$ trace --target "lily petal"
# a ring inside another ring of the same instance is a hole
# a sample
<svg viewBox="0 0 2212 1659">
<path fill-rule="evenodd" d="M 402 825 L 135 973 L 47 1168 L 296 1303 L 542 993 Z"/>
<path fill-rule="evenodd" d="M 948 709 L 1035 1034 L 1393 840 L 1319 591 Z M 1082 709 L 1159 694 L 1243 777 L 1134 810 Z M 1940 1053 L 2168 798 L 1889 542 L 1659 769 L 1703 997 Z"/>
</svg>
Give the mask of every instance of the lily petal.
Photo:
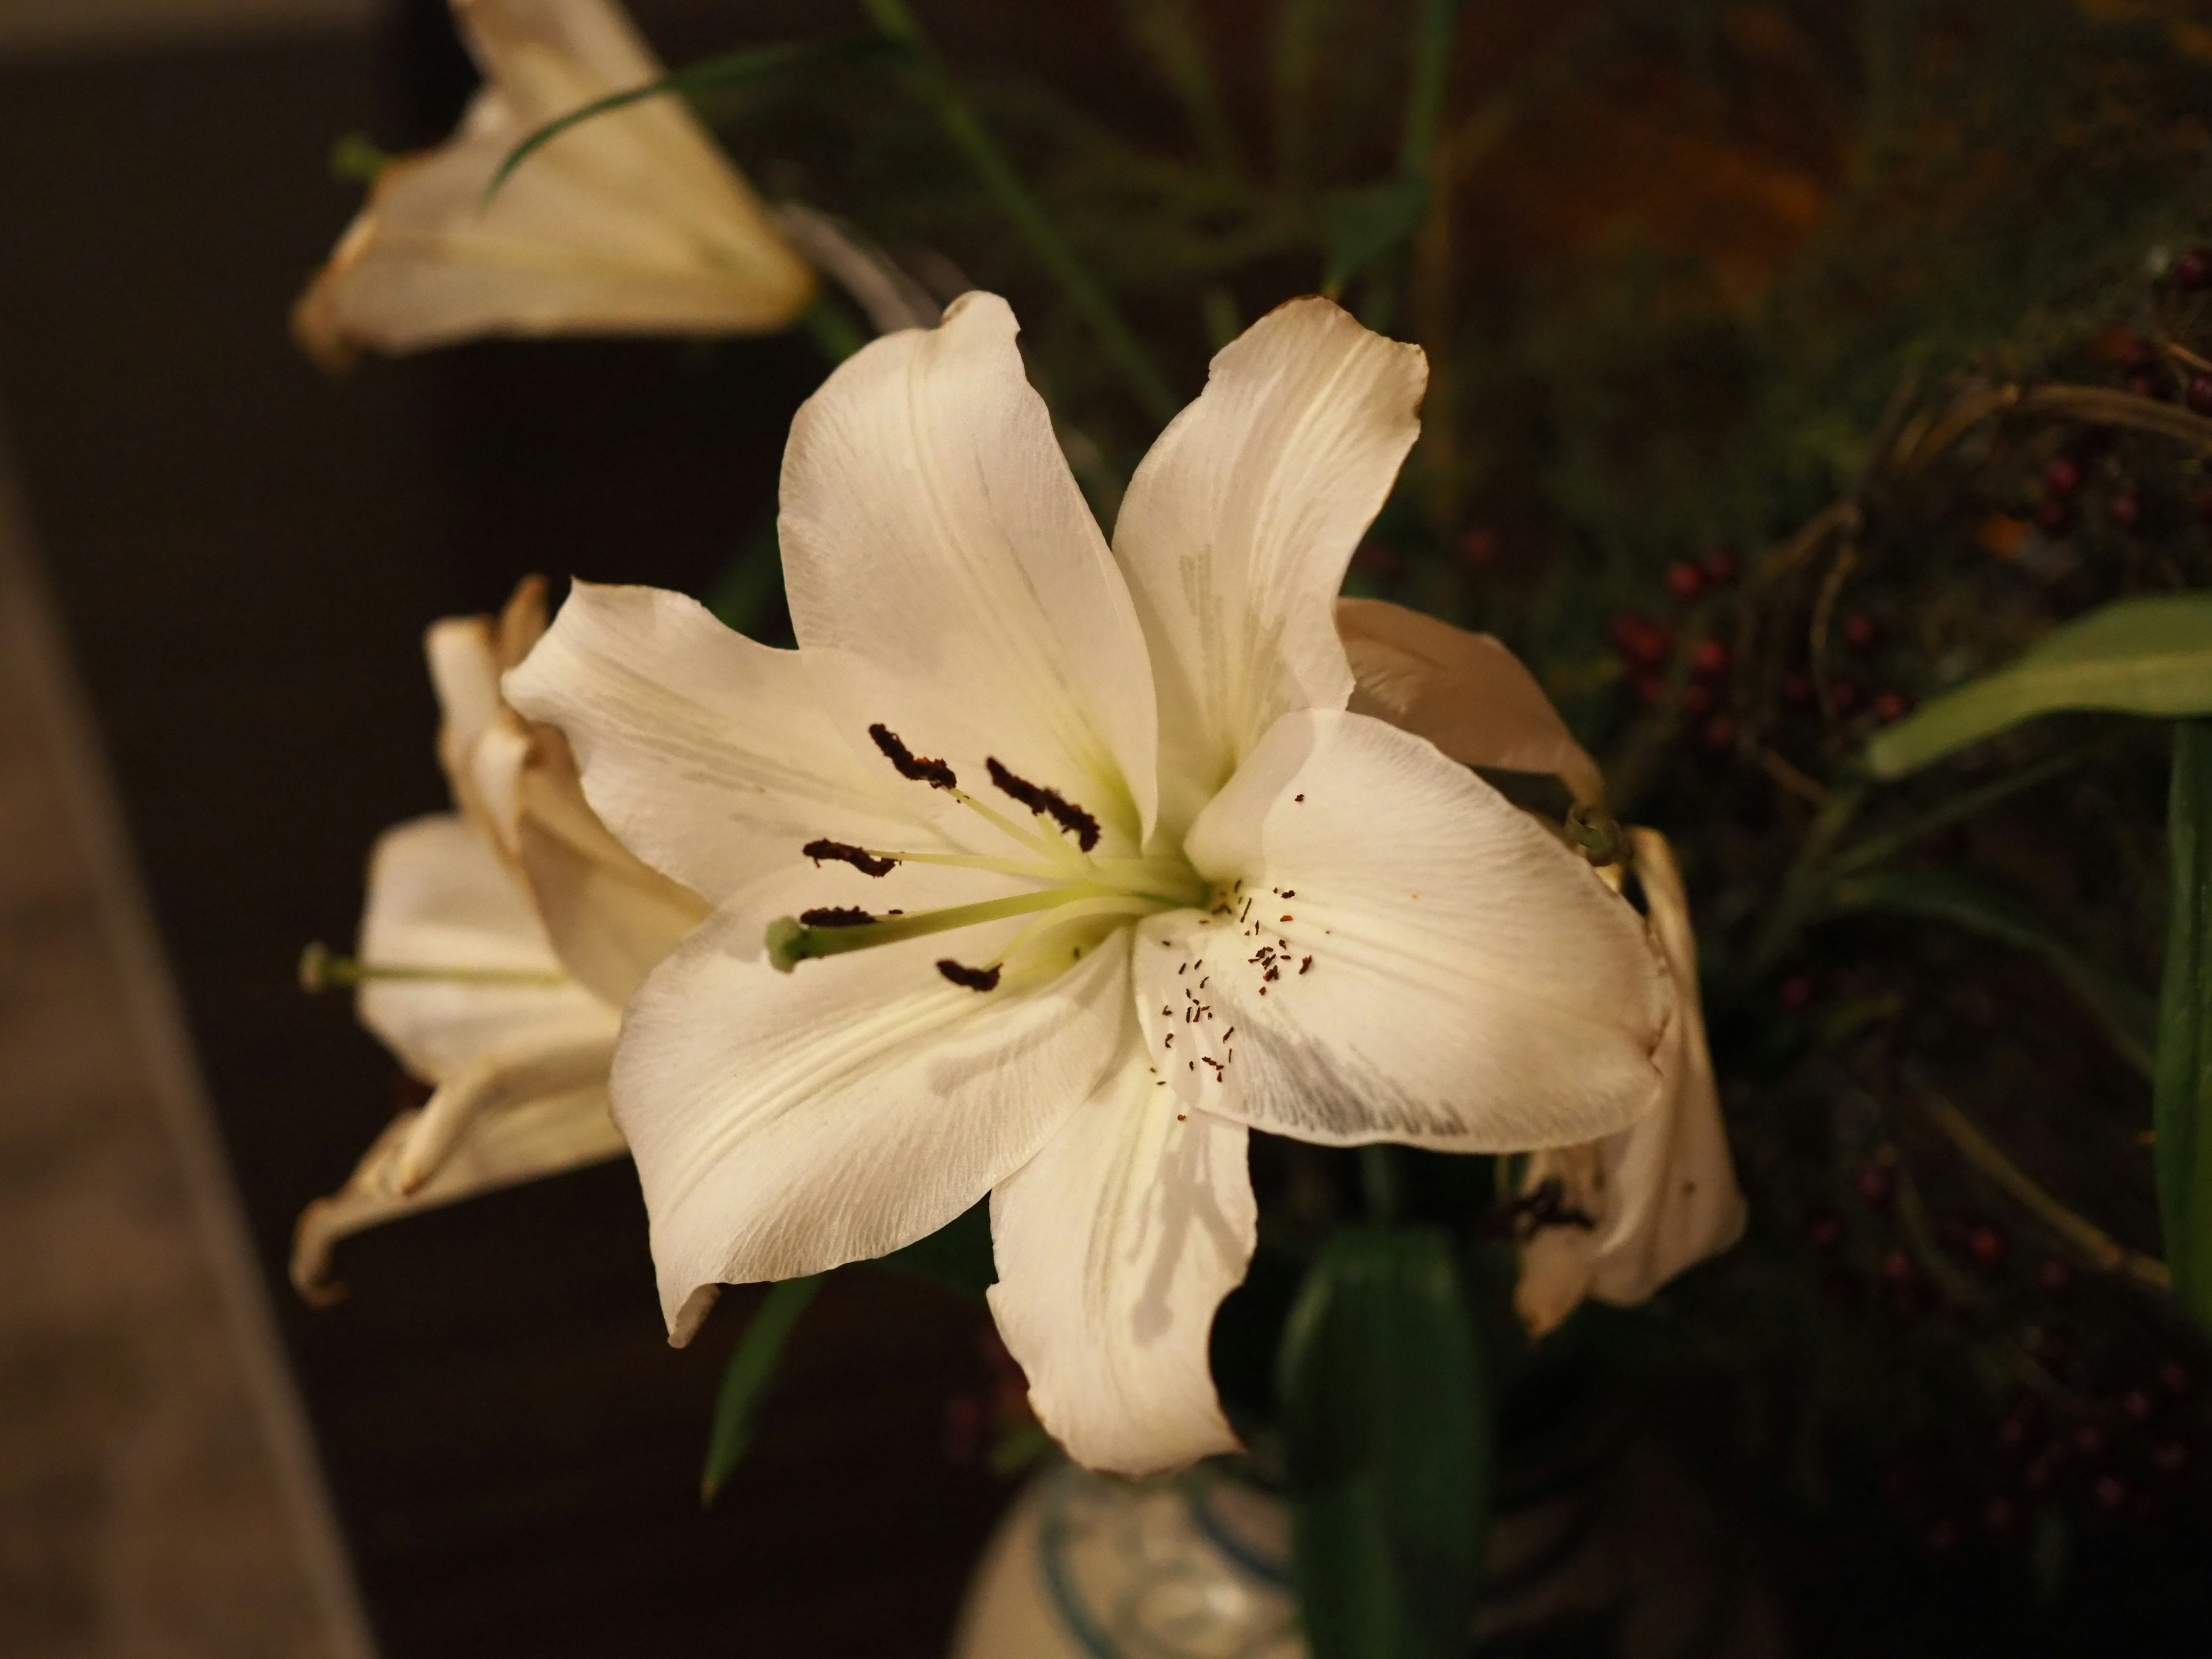
<svg viewBox="0 0 2212 1659">
<path fill-rule="evenodd" d="M 1047 986 L 981 993 L 949 982 L 933 965 L 940 957 L 988 963 L 1020 928 L 1020 919 L 800 963 L 780 974 L 763 958 L 762 917 L 845 900 L 859 873 L 830 867 L 772 878 L 726 907 L 653 972 L 629 1006 L 614 1072 L 615 1109 L 641 1170 L 661 1297 L 674 1341 L 687 1341 L 714 1285 L 793 1277 L 889 1253 L 949 1222 L 1027 1162 L 1123 1054 L 1127 1031 L 1127 930 L 1115 932 Z M 975 897 L 975 872 L 908 868 L 898 872 L 897 902 L 908 910 Z"/>
<path fill-rule="evenodd" d="M 410 1187 L 399 1178 L 401 1161 L 416 1144 L 422 1113 L 404 1112 L 376 1139 L 343 1188 L 308 1206 L 298 1220 L 290 1263 L 290 1278 L 305 1300 L 325 1306 L 343 1294 L 331 1274 L 332 1249 L 342 1238 L 372 1226 L 485 1192 L 619 1156 L 625 1148 L 608 1109 L 604 1077 L 593 1084 L 512 1101 L 503 1109 L 474 1119 L 467 1133 L 447 1145 L 440 1160 Z"/>
<path fill-rule="evenodd" d="M 569 974 L 614 1007 L 624 1005 L 654 965 L 712 913 L 703 899 L 647 866 L 615 839 L 588 806 L 567 743 L 557 731 L 542 726 L 532 733 L 531 753 L 518 779 L 518 853 L 524 878 L 556 956 Z"/>
<path fill-rule="evenodd" d="M 1205 392 L 1167 428 L 1138 468 L 1122 504 L 1113 542 L 1151 645 L 1162 728 L 1163 825 L 1179 834 L 1282 714 L 1303 708 L 1343 708 L 1353 684 L 1330 610 L 1354 550 L 1384 501 L 1415 435 L 1427 368 L 1421 351 L 1370 332 L 1335 305 L 1316 296 L 1279 306 L 1214 357 Z"/>
<path fill-rule="evenodd" d="M 1558 775 L 1582 804 L 1600 805 L 1604 791 L 1600 769 L 1572 736 L 1528 668 L 1496 637 L 1461 629 L 1415 611 L 1376 599 L 1346 598 L 1336 600 L 1336 623 L 1356 682 L 1349 707 L 1430 740 L 1448 757 L 1464 764 Z"/>
<path fill-rule="evenodd" d="M 1146 642 L 1126 586 L 1066 465 L 1044 403 L 1024 378 L 1012 311 L 996 295 L 972 292 L 953 303 L 939 328 L 891 334 L 868 345 L 840 367 L 797 413 L 783 464 L 779 526 L 792 618 L 804 654 L 832 660 L 862 701 L 844 709 L 855 741 L 871 721 L 884 721 L 917 751 L 947 757 L 969 789 L 982 793 L 987 756 L 1031 782 L 1059 791 L 1114 828 L 1132 851 L 1151 825 L 1155 791 L 1155 716 Z M 988 740 L 969 724 L 986 715 Z"/>
<path fill-rule="evenodd" d="M 437 815 L 402 823 L 380 836 L 372 854 L 359 951 L 369 966 L 459 970 L 453 979 L 379 978 L 364 982 L 356 1002 L 360 1017 L 420 1078 L 441 1083 L 480 1057 L 532 1042 L 613 1037 L 619 1023 L 617 1010 L 567 977 L 517 880 L 483 835 L 458 816 Z M 488 973 L 514 976 L 507 982 L 482 977 Z"/>
<path fill-rule="evenodd" d="M 1133 1060 L 1114 1070 L 1031 1160 L 993 1191 L 990 1213 L 999 1280 L 987 1293 L 1002 1337 L 1030 1381 L 1030 1398 L 1042 1424 L 1081 1464 L 1136 1478 L 1239 1448 L 1219 1404 L 1207 1357 L 1212 1322 L 1222 1299 L 1244 1279 L 1255 1240 L 1256 1207 L 1246 1164 L 1246 1129 L 1202 1113 L 1188 1113 L 1148 1066 Z"/>
<path fill-rule="evenodd" d="M 1195 867 L 1231 895 L 1213 913 L 1176 912 L 1140 923 L 1136 950 L 1137 1007 L 1154 1061 L 1185 1100 L 1251 1126 L 1326 1145 L 1396 1140 L 1447 1151 L 1492 1152 L 1570 1144 L 1626 1127 L 1658 1104 L 1662 1079 L 1654 1058 L 1674 1015 L 1670 985 L 1641 920 L 1589 866 L 1486 783 L 1422 740 L 1365 715 L 1311 710 L 1283 717 L 1202 814 L 1184 844 Z"/>
<path fill-rule="evenodd" d="M 765 647 L 726 628 L 693 599 L 662 590 L 578 583 L 532 654 L 504 680 L 508 702 L 527 718 L 560 728 L 574 752 L 590 806 L 623 843 L 670 879 L 717 903 L 770 872 L 802 864 L 801 848 L 820 837 L 875 848 L 939 844 L 911 812 L 930 792 L 902 781 L 881 760 L 866 766 L 818 706 L 816 679 L 798 653 Z"/>
<path fill-rule="evenodd" d="M 486 201 L 495 173 L 517 144 L 541 125 L 605 96 L 652 82 L 665 73 L 620 13 L 605 0 L 456 0 L 454 12 L 488 78 L 459 131 L 443 148 L 387 166 L 361 213 L 295 311 L 295 331 L 313 356 L 342 364 L 359 345 L 403 352 L 485 334 L 757 331 L 787 326 L 811 301 L 813 276 L 779 235 L 749 186 L 676 98 L 653 98 L 594 118 L 551 140 Z"/>
<path fill-rule="evenodd" d="M 1595 1226 L 1543 1228 L 1525 1243 L 1516 1305 L 1538 1335 L 1557 1324 L 1584 1294 L 1622 1306 L 1641 1303 L 1686 1268 L 1729 1249 L 1743 1233 L 1747 1210 L 1734 1170 L 1707 1044 L 1698 990 L 1695 939 L 1680 870 L 1663 836 L 1648 828 L 1630 830 L 1636 874 L 1646 896 L 1650 923 L 1676 987 L 1680 1012 L 1660 1056 L 1668 1089 L 1661 1110 L 1590 1147 L 1565 1149 L 1532 1158 L 1523 1182 L 1524 1191 L 1558 1179 L 1566 1204 L 1593 1217 Z"/>
</svg>

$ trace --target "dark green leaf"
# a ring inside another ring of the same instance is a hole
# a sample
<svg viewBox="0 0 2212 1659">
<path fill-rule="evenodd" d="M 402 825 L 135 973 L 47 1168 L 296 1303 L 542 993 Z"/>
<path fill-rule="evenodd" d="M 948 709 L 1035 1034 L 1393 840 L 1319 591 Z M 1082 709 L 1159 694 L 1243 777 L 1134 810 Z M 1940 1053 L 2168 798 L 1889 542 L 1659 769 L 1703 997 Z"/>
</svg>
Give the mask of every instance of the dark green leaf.
<svg viewBox="0 0 2212 1659">
<path fill-rule="evenodd" d="M 980 1298 L 996 1278 L 988 1217 L 988 1200 L 980 1201 L 938 1231 L 878 1260 L 876 1265 L 897 1270 L 951 1291 Z"/>
<path fill-rule="evenodd" d="M 672 93 L 688 94 L 754 82 L 806 64 L 889 50 L 890 44 L 878 35 L 869 34 L 825 40 L 781 43 L 732 52 L 703 61 L 647 85 L 593 100 L 532 131 L 505 158 L 485 189 L 486 201 L 495 195 L 521 163 L 549 141 L 580 123 L 641 101 Z"/>
<path fill-rule="evenodd" d="M 1336 191 L 1323 199 L 1320 211 L 1327 258 L 1326 287 L 1334 293 L 1402 247 L 1419 226 L 1429 205 L 1430 190 L 1425 178 L 1398 173 L 1370 185 Z"/>
<path fill-rule="evenodd" d="M 1294 1573 L 1313 1659 L 1457 1659 L 1464 1653 L 1477 1589 L 1491 1474 L 1491 1425 L 1484 1380 L 1449 1237 L 1431 1228 L 1364 1227 L 1339 1231 L 1315 1262 L 1285 1330 L 1279 1382 L 1293 1527 Z"/>
<path fill-rule="evenodd" d="M 2154 1161 L 2166 1253 L 2174 1292 L 2202 1322 L 2212 1327 L 2212 722 L 2191 721 L 2177 726 L 2169 809 L 2169 929 L 2160 1016 L 2154 1097 Z"/>
<path fill-rule="evenodd" d="M 1832 907 L 1838 912 L 1876 911 L 1945 921 L 2038 956 L 2101 1023 L 2119 1054 L 2148 1076 L 2152 1071 L 2155 1013 L 2148 994 L 2087 957 L 2055 934 L 2032 908 L 2014 897 L 1948 872 L 1920 868 L 1890 868 L 1874 871 L 1838 882 L 1832 896 Z"/>
<path fill-rule="evenodd" d="M 2212 592 L 2136 596 L 2115 601 L 2057 629 L 2013 663 L 1945 694 L 1870 740 L 1865 751 L 1868 767 L 1878 779 L 1894 780 L 2033 717 L 2063 710 L 2096 710 L 2179 719 L 2212 714 Z"/>
<path fill-rule="evenodd" d="M 793 1328 L 822 1285 L 823 1274 L 781 1281 L 770 1286 L 732 1353 L 721 1382 L 702 1483 L 702 1502 L 708 1504 L 750 1446 L 764 1401 Z"/>
</svg>

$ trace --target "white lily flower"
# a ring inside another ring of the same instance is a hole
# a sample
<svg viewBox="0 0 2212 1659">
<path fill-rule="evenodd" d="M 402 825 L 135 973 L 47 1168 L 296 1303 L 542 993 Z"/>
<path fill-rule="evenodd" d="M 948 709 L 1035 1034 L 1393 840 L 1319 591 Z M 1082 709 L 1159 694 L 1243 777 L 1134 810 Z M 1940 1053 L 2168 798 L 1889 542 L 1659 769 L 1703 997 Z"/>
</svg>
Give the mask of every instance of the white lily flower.
<svg viewBox="0 0 2212 1659">
<path fill-rule="evenodd" d="M 1680 871 L 1663 836 L 1646 828 L 1629 830 L 1635 872 L 1675 988 L 1680 1015 L 1659 1056 L 1667 1089 L 1660 1109 L 1616 1133 L 1587 1145 L 1540 1152 L 1530 1159 L 1521 1186 L 1529 1194 L 1555 1182 L 1561 1222 L 1540 1225 L 1523 1243 L 1516 1307 L 1532 1334 L 1539 1337 L 1561 1323 L 1585 1296 L 1620 1306 L 1640 1304 L 1686 1269 L 1731 1248 L 1744 1232 L 1747 1209 L 1734 1170 L 1708 1049 L 1698 988 L 1695 938 Z"/>
<path fill-rule="evenodd" d="M 453 0 L 455 17 L 486 79 L 455 135 L 441 148 L 392 162 L 294 312 L 295 331 L 310 356 L 341 366 L 362 346 L 401 353 L 489 334 L 768 332 L 791 325 L 812 301 L 816 279 L 707 131 L 675 97 L 653 97 L 590 119 L 551 139 L 485 200 L 498 167 L 531 132 L 588 104 L 665 78 L 665 71 L 611 0 Z"/>
<path fill-rule="evenodd" d="M 688 1340 L 720 1283 L 788 1278 L 886 1254 L 942 1226 L 988 1193 L 999 1278 L 990 1304 L 1043 1424 L 1084 1463 L 1136 1474 L 1234 1447 L 1206 1363 L 1213 1312 L 1246 1272 L 1255 1227 L 1245 1139 L 1251 1127 L 1334 1146 L 1389 1140 L 1464 1152 L 1574 1144 L 1626 1127 L 1656 1105 L 1673 995 L 1642 921 L 1579 857 L 1431 743 L 1359 712 L 1332 609 L 1346 565 L 1415 436 L 1425 361 L 1317 298 L 1281 307 L 1218 354 L 1204 395 L 1168 428 L 1131 481 L 1110 549 L 1089 514 L 1022 366 L 1006 304 L 971 293 L 934 329 L 888 336 L 848 360 L 798 414 L 783 465 L 781 533 L 797 651 L 749 642 L 674 593 L 580 586 L 506 690 L 515 708 L 568 735 L 592 806 L 632 851 L 716 907 L 631 1000 L 614 1072 L 615 1109 L 639 1165 L 672 1338 Z"/>
<path fill-rule="evenodd" d="M 310 1301 L 331 1300 L 331 1254 L 337 1240 L 373 1224 L 490 1189 L 620 1155 L 626 1148 L 609 1112 L 608 1079 L 623 1003 L 652 966 L 704 915 L 699 901 L 631 858 L 588 811 L 560 734 L 529 729 L 500 698 L 499 678 L 544 631 L 542 584 L 526 582 L 496 625 L 485 617 L 448 619 L 431 627 L 425 645 L 443 713 L 438 750 L 461 811 L 410 820 L 380 836 L 372 855 L 360 946 L 359 1017 L 434 1093 L 421 1109 L 402 1113 L 376 1141 L 342 1190 L 307 1207 L 296 1230 L 291 1277 Z"/>
</svg>

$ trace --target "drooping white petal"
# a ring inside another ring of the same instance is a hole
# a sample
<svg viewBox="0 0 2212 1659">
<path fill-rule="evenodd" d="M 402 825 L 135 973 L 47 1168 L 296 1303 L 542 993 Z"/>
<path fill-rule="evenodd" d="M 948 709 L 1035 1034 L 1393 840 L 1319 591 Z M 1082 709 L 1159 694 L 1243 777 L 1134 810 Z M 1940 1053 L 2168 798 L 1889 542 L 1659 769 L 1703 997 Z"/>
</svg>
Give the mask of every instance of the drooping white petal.
<svg viewBox="0 0 2212 1659">
<path fill-rule="evenodd" d="M 483 836 L 458 816 L 437 815 L 402 823 L 380 836 L 372 854 L 359 952 L 368 966 L 459 970 L 453 979 L 377 978 L 364 983 L 358 997 L 358 1015 L 416 1075 L 440 1083 L 482 1055 L 531 1042 L 614 1038 L 617 1011 L 566 976 L 516 879 Z M 483 978 L 487 974 L 513 975 L 507 981 Z"/>
<path fill-rule="evenodd" d="M 447 1144 L 440 1160 L 411 1186 L 400 1180 L 400 1164 L 417 1139 L 422 1113 L 404 1112 L 375 1141 L 341 1190 L 309 1205 L 299 1218 L 290 1263 L 290 1276 L 300 1294 L 312 1304 L 326 1305 L 343 1292 L 331 1279 L 331 1253 L 338 1240 L 367 1228 L 485 1192 L 619 1156 L 624 1145 L 609 1112 L 605 1075 L 593 1084 L 510 1101 L 503 1109 L 474 1118 L 467 1133 Z"/>
<path fill-rule="evenodd" d="M 1133 1478 L 1176 1467 L 1239 1445 L 1221 1410 L 1207 1358 L 1212 1320 L 1223 1298 L 1243 1279 L 1255 1241 L 1256 1208 L 1246 1164 L 1246 1129 L 1202 1112 L 1189 1112 L 1139 1058 L 1133 1030 L 1128 1062 L 1115 1069 L 1032 1159 L 994 1190 L 990 1214 L 999 1279 L 988 1296 L 1003 1339 L 1030 1380 L 1030 1400 L 1042 1425 L 1079 1463 Z"/>
<path fill-rule="evenodd" d="M 933 965 L 941 957 L 981 966 L 1006 945 L 1023 924 L 1014 920 L 799 963 L 788 975 L 769 966 L 763 950 L 763 918 L 881 894 L 878 906 L 913 911 L 1007 891 L 1004 879 L 982 884 L 973 872 L 907 867 L 878 887 L 844 866 L 775 877 L 735 899 L 654 971 L 630 1004 L 614 1073 L 615 1110 L 639 1164 L 664 1308 L 675 1340 L 687 1340 L 703 1304 L 697 1294 L 718 1284 L 787 1278 L 889 1253 L 949 1222 L 1026 1162 L 1118 1059 L 1127 1034 L 1127 929 L 1078 939 L 1088 953 L 1042 988 L 1023 990 L 1012 970 L 999 989 L 983 994 L 951 983 Z"/>
<path fill-rule="evenodd" d="M 802 863 L 800 848 L 820 837 L 876 848 L 937 844 L 915 816 L 934 793 L 900 779 L 884 761 L 868 765 L 818 707 L 816 675 L 796 653 L 765 647 L 724 627 L 693 599 L 661 590 L 577 583 L 545 637 L 503 683 L 511 705 L 530 719 L 559 727 L 574 750 L 590 805 L 621 842 L 660 872 L 715 903 L 770 872 Z"/>
<path fill-rule="evenodd" d="M 586 804 L 568 747 L 557 732 L 540 727 L 518 781 L 517 852 L 524 880 L 556 956 L 571 975 L 613 1006 L 624 1005 L 650 970 L 711 913 L 702 898 L 647 866 L 616 840 Z"/>
<path fill-rule="evenodd" d="M 1667 1091 L 1660 1110 L 1591 1146 L 1569 1148 L 1533 1158 L 1524 1177 L 1524 1191 L 1559 1181 L 1565 1204 L 1592 1218 L 1595 1226 L 1543 1228 L 1523 1245 L 1522 1280 L 1516 1298 L 1524 1320 L 1540 1334 L 1563 1319 L 1584 1293 L 1616 1304 L 1639 1304 L 1688 1267 L 1729 1249 L 1741 1235 L 1747 1219 L 1722 1117 L 1698 997 L 1695 939 L 1680 873 L 1663 836 L 1641 827 L 1630 831 L 1637 874 L 1681 1011 L 1660 1055 Z"/>
<path fill-rule="evenodd" d="M 1205 392 L 1169 426 L 1139 466 L 1122 503 L 1113 541 L 1151 645 L 1160 713 L 1163 824 L 1179 833 L 1282 714 L 1305 708 L 1343 708 L 1353 684 L 1331 611 L 1355 546 L 1381 507 L 1418 430 L 1417 410 L 1427 374 L 1422 352 L 1368 331 L 1333 303 L 1316 296 L 1279 306 L 1214 357 Z"/>
<path fill-rule="evenodd" d="M 1146 643 L 1125 584 L 1061 454 L 1046 406 L 1024 377 L 1012 311 L 997 295 L 971 292 L 947 309 L 941 326 L 886 336 L 848 359 L 798 412 L 785 455 L 779 525 L 791 615 L 804 653 L 837 662 L 847 725 L 856 733 L 880 720 L 918 752 L 948 758 L 971 793 L 990 793 L 983 761 L 992 756 L 1028 781 L 1061 792 L 1134 847 L 1152 819 L 1155 773 L 1155 716 Z"/>
<path fill-rule="evenodd" d="M 778 234 L 752 191 L 676 97 L 655 97 L 589 120 L 550 141 L 486 201 L 495 171 L 521 141 L 543 125 L 605 96 L 656 81 L 665 73 L 608 0 L 457 0 L 455 12 L 488 76 L 460 131 L 441 149 L 392 163 L 295 312 L 295 331 L 314 356 L 341 362 L 359 345 L 403 352 L 488 333 L 755 331 L 787 326 L 811 299 L 812 275 Z"/>
<path fill-rule="evenodd" d="M 1426 742 L 1364 715 L 1315 710 L 1284 717 L 1194 824 L 1185 848 L 1202 876 L 1238 885 L 1216 913 L 1175 912 L 1141 923 L 1136 946 L 1137 1007 L 1154 1060 L 1184 1099 L 1260 1128 L 1328 1145 L 1395 1140 L 1451 1151 L 1502 1151 L 1567 1144 L 1624 1127 L 1657 1104 L 1662 1079 L 1654 1057 L 1674 1013 L 1668 977 L 1638 915 L 1538 823 Z"/>
<path fill-rule="evenodd" d="M 1336 603 L 1336 624 L 1356 683 L 1349 706 L 1429 740 L 1448 757 L 1464 764 L 1556 775 L 1586 805 L 1602 801 L 1603 786 L 1598 766 L 1575 739 L 1529 670 L 1496 637 L 1462 630 L 1422 613 L 1381 600 L 1345 598 Z"/>
</svg>

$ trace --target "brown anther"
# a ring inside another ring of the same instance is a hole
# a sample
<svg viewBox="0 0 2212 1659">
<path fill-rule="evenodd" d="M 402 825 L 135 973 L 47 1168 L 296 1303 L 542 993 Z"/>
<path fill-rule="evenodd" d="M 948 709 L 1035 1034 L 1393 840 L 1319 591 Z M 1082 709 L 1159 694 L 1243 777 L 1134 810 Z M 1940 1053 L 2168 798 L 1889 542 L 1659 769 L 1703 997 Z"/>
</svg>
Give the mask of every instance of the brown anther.
<svg viewBox="0 0 2212 1659">
<path fill-rule="evenodd" d="M 935 965 L 941 975 L 953 984 L 980 992 L 988 992 L 996 988 L 1000 980 L 1001 969 L 999 966 L 972 968 L 950 958 L 939 960 Z"/>
<path fill-rule="evenodd" d="M 865 909 L 855 907 L 822 907 L 802 911 L 798 918 L 805 926 L 833 927 L 861 926 L 874 922 L 878 919 Z"/>
<path fill-rule="evenodd" d="M 826 839 L 818 839 L 805 844 L 801 852 L 817 865 L 825 860 L 847 863 L 872 877 L 880 878 L 896 866 L 898 860 L 872 854 L 861 848 Z"/>
<path fill-rule="evenodd" d="M 948 764 L 941 760 L 915 756 L 903 742 L 883 723 L 872 723 L 868 729 L 871 738 L 903 777 L 950 791 L 957 787 L 957 776 Z"/>
</svg>

